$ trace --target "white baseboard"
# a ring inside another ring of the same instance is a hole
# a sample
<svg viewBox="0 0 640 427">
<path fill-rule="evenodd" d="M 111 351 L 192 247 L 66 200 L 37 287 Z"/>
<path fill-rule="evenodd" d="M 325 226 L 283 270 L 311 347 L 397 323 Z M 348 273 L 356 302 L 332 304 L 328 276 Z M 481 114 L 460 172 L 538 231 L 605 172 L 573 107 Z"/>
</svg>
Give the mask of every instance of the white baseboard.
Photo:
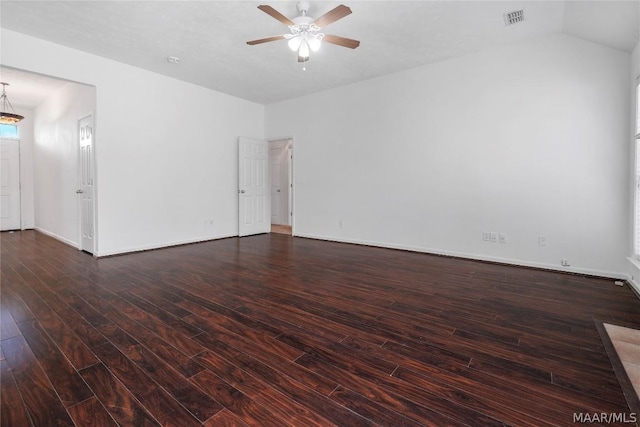
<svg viewBox="0 0 640 427">
<path fill-rule="evenodd" d="M 562 272 L 582 274 L 617 279 L 630 280 L 630 277 L 625 273 L 601 270 L 571 267 L 564 267 L 556 265 L 515 259 L 497 257 L 468 253 L 443 250 L 439 249 L 386 243 L 340 237 L 308 234 L 302 233 L 296 233 L 296 236 L 314 239 L 356 244 L 377 247 L 395 249 L 461 258 L 483 261 L 502 263 L 512 265 L 537 268 Z"/>
<path fill-rule="evenodd" d="M 75 242 L 72 241 L 57 234 L 41 228 L 36 226 L 34 229 L 39 232 L 51 237 L 77 249 L 80 249 L 79 243 Z"/>
<path fill-rule="evenodd" d="M 209 236 L 201 238 L 176 241 L 166 243 L 129 247 L 112 251 L 98 252 L 94 253 L 94 257 L 102 257 L 111 256 L 144 251 L 159 249 L 195 243 L 198 243 L 232 237 L 236 237 L 237 233 L 233 234 L 224 234 Z"/>
<path fill-rule="evenodd" d="M 523 260 L 489 256 L 424 247 L 394 244 L 349 238 L 303 233 L 296 233 L 295 237 L 299 237 L 338 242 L 409 251 L 483 261 L 502 263 L 512 265 L 538 268 L 555 271 L 590 275 L 625 280 L 629 282 L 640 297 L 640 284 L 631 278 L 628 274 L 624 273 L 602 270 L 570 267 L 566 268 L 556 265 Z M 95 257 L 103 257 L 171 247 L 188 244 L 197 243 L 233 237 L 237 237 L 237 233 L 231 233 L 209 236 L 202 238 L 184 240 L 158 244 L 131 247 L 110 251 L 93 253 Z M 79 250 L 79 244 L 49 231 L 36 227 L 36 230 Z"/>
</svg>

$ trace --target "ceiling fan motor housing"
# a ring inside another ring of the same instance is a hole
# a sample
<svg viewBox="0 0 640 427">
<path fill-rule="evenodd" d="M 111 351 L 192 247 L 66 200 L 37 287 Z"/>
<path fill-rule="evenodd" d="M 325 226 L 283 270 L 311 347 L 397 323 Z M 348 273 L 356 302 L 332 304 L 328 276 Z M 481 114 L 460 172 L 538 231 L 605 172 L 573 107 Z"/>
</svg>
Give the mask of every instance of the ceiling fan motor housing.
<svg viewBox="0 0 640 427">
<path fill-rule="evenodd" d="M 297 7 L 298 10 L 304 17 L 308 11 L 310 7 L 310 5 L 308 1 L 305 0 L 298 2 Z"/>
<path fill-rule="evenodd" d="M 301 29 L 305 28 L 309 28 L 314 21 L 315 20 L 311 18 L 306 16 L 300 16 L 292 19 L 296 26 Z"/>
</svg>

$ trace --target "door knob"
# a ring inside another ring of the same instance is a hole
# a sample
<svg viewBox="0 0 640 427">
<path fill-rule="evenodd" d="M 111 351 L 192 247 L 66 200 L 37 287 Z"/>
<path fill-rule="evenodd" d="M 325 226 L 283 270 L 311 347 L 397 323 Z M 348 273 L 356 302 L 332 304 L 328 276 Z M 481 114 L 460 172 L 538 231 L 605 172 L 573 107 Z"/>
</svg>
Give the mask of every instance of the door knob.
<svg viewBox="0 0 640 427">
<path fill-rule="evenodd" d="M 238 192 L 242 193 L 245 193 L 245 190 L 241 190 Z"/>
<path fill-rule="evenodd" d="M 76 194 L 80 194 L 84 193 L 83 190 L 79 189 L 76 191 Z"/>
<path fill-rule="evenodd" d="M 281 191 L 282 190 L 278 189 L 277 192 L 280 193 Z"/>
</svg>

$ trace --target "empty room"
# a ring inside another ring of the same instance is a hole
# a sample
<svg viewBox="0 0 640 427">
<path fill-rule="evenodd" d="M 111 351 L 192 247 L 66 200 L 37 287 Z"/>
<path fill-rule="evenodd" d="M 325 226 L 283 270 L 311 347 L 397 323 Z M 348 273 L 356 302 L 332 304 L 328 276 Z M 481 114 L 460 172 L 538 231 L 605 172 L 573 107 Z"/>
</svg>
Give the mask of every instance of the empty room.
<svg viewBox="0 0 640 427">
<path fill-rule="evenodd" d="M 636 1 L 57 1 L 2 0 L 0 7 L 0 426 L 29 426 L 505 426 L 636 425 L 640 420 L 640 152 L 640 3 Z"/>
</svg>

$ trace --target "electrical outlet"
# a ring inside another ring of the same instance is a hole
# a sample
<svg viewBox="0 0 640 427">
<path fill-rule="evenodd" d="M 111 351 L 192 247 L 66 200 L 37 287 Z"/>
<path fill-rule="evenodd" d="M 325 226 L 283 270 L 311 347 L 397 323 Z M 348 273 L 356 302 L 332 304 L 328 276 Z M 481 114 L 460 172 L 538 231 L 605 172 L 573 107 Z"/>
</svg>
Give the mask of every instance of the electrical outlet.
<svg viewBox="0 0 640 427">
<path fill-rule="evenodd" d="M 486 232 L 486 231 L 482 233 L 483 242 L 484 241 L 490 241 L 490 232 Z"/>
<path fill-rule="evenodd" d="M 561 261 L 561 265 L 564 266 L 570 266 L 570 264 L 567 259 L 562 259 Z"/>
<path fill-rule="evenodd" d="M 494 232 L 491 232 L 490 235 L 490 241 L 495 243 L 496 242 L 498 241 L 498 233 Z"/>
<path fill-rule="evenodd" d="M 539 236 L 538 239 L 538 245 L 541 246 L 546 246 L 547 243 L 546 238 L 545 236 Z"/>
<path fill-rule="evenodd" d="M 507 243 L 507 234 L 505 233 L 499 233 L 499 242 L 505 244 L 503 243 Z"/>
</svg>

